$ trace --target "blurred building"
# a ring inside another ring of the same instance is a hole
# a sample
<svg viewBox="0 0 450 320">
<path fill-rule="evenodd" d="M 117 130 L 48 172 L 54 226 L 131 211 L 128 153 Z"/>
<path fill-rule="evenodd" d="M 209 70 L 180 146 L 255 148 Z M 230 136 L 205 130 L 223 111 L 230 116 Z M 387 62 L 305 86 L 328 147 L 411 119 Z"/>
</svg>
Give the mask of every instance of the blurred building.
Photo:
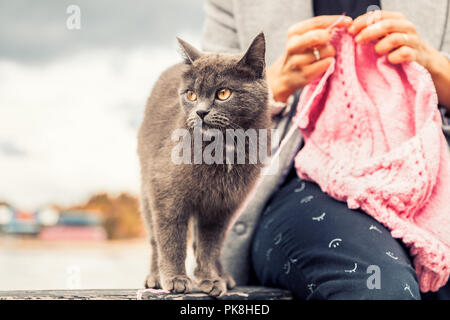
<svg viewBox="0 0 450 320">
<path fill-rule="evenodd" d="M 75 210 L 59 211 L 51 207 L 41 209 L 35 212 L 27 212 L 14 209 L 11 205 L 4 204 L 0 206 L 0 231 L 5 234 L 23 236 L 25 235 L 37 237 L 42 240 L 83 240 L 98 241 L 105 240 L 107 236 L 103 223 L 103 219 L 100 212 L 92 210 Z"/>
</svg>

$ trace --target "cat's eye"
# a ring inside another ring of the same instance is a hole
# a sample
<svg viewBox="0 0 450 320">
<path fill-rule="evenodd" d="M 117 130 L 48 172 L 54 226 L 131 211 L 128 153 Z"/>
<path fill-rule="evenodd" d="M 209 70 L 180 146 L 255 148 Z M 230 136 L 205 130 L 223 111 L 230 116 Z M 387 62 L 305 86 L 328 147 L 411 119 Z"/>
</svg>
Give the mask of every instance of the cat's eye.
<svg viewBox="0 0 450 320">
<path fill-rule="evenodd" d="M 223 101 L 224 100 L 228 99 L 231 95 L 231 90 L 227 88 L 223 88 L 219 90 L 218 90 L 216 94 L 216 96 L 218 99 Z"/>
<path fill-rule="evenodd" d="M 193 91 L 189 90 L 188 92 L 187 90 L 187 98 L 191 101 L 195 101 L 197 100 L 197 96 Z"/>
</svg>

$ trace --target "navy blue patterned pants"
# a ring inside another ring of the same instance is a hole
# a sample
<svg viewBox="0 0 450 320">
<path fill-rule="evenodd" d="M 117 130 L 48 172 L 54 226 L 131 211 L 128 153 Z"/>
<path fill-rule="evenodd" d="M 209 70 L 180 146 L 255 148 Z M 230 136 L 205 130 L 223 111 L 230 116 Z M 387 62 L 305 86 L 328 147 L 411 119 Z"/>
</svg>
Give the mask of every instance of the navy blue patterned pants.
<svg viewBox="0 0 450 320">
<path fill-rule="evenodd" d="M 336 201 L 321 191 L 315 183 L 300 180 L 295 175 L 295 171 L 270 201 L 261 219 L 253 239 L 251 252 L 254 274 L 261 285 L 288 289 L 299 299 L 412 299 L 434 298 L 436 294 L 420 295 L 416 274 L 407 250 L 399 240 L 393 238 L 385 227 L 360 210 L 349 210 L 345 203 Z"/>
</svg>

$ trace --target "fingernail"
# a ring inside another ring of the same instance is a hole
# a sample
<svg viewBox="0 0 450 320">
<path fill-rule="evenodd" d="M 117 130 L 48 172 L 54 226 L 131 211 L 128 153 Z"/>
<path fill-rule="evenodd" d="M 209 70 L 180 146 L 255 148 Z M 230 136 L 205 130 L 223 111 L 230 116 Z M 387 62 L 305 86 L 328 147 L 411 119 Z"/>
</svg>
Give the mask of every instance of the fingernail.
<svg viewBox="0 0 450 320">
<path fill-rule="evenodd" d="M 352 22 L 352 18 L 350 17 L 345 17 L 344 20 L 346 23 L 351 23 Z"/>
<path fill-rule="evenodd" d="M 359 35 L 355 37 L 355 42 L 357 42 L 357 43 L 361 42 L 361 36 Z"/>
<path fill-rule="evenodd" d="M 348 30 L 349 33 L 352 34 L 355 32 L 355 28 L 353 25 L 349 27 Z"/>
</svg>

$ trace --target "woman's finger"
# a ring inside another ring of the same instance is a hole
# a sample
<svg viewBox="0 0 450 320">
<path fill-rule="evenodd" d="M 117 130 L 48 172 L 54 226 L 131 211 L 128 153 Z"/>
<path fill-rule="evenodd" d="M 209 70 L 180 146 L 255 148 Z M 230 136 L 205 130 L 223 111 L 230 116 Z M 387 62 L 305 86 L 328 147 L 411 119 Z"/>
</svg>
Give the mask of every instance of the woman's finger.
<svg viewBox="0 0 450 320">
<path fill-rule="evenodd" d="M 388 55 L 388 61 L 392 63 L 393 64 L 399 64 L 405 62 L 411 61 L 415 61 L 416 59 L 416 51 L 412 48 L 407 46 L 403 46 Z"/>
<path fill-rule="evenodd" d="M 296 35 L 289 37 L 287 45 L 286 52 L 288 56 L 297 54 L 302 53 L 308 49 L 311 48 L 322 46 L 328 43 L 330 40 L 331 35 L 327 30 L 322 29 L 316 30 L 309 31 L 302 35 Z"/>
<path fill-rule="evenodd" d="M 304 76 L 307 80 L 309 82 L 322 75 L 328 68 L 331 64 L 333 60 L 332 56 L 327 58 L 323 59 L 316 62 L 307 66 L 303 67 L 302 71 Z"/>
<path fill-rule="evenodd" d="M 354 38 L 357 43 L 366 43 L 383 37 L 388 34 L 396 32 L 399 33 L 415 33 L 415 28 L 413 24 L 407 20 L 403 19 L 389 19 L 383 20 L 371 25 L 364 29 Z"/>
<path fill-rule="evenodd" d="M 317 61 L 315 55 L 313 54 L 313 50 L 309 50 L 301 54 L 297 54 L 289 57 L 286 64 L 288 69 L 292 71 L 299 70 L 305 66 L 309 65 Z M 331 45 L 326 45 L 317 48 L 321 60 L 329 57 L 334 57 L 336 53 L 334 47 Z"/>
<path fill-rule="evenodd" d="M 402 13 L 396 12 L 387 11 L 379 10 L 375 10 L 377 11 L 372 11 L 358 17 L 354 20 L 348 29 L 348 32 L 353 35 L 358 34 L 362 30 L 368 26 L 381 20 L 388 19 L 406 19 Z"/>
<path fill-rule="evenodd" d="M 418 42 L 418 39 L 416 35 L 401 33 L 391 33 L 379 41 L 375 46 L 375 50 L 379 55 L 383 55 L 389 52 L 402 46 L 408 46 L 413 48 L 417 46 Z"/>
<path fill-rule="evenodd" d="M 318 16 L 307 20 L 301 21 L 289 28 L 288 32 L 288 36 L 297 35 L 301 35 L 309 31 L 319 29 L 326 29 L 343 16 L 340 15 L 321 15 L 323 16 Z M 337 27 L 348 27 L 352 22 L 352 17 L 346 17 L 335 26 Z"/>
</svg>

